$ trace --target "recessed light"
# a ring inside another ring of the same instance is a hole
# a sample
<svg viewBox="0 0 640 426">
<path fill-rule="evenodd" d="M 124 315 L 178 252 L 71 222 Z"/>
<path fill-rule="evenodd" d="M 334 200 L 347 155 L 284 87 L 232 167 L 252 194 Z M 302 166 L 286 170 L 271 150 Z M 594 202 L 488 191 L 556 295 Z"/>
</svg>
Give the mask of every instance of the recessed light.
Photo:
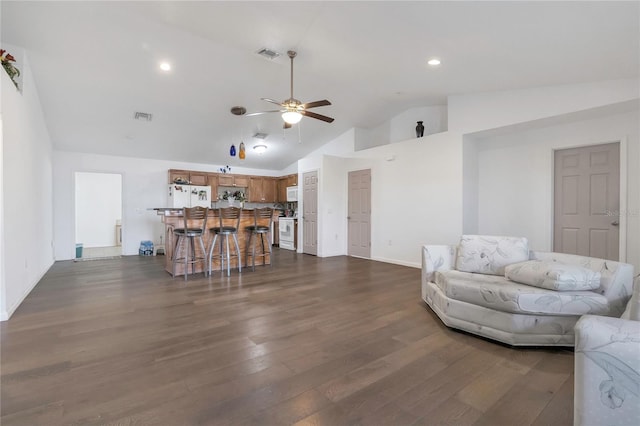
<svg viewBox="0 0 640 426">
<path fill-rule="evenodd" d="M 427 62 L 427 63 L 432 66 L 436 66 L 441 64 L 441 61 L 439 59 L 435 58 L 431 59 Z"/>
<path fill-rule="evenodd" d="M 161 70 L 165 71 L 169 71 L 171 70 L 171 66 L 170 63 L 166 62 L 161 62 L 159 66 Z"/>
</svg>

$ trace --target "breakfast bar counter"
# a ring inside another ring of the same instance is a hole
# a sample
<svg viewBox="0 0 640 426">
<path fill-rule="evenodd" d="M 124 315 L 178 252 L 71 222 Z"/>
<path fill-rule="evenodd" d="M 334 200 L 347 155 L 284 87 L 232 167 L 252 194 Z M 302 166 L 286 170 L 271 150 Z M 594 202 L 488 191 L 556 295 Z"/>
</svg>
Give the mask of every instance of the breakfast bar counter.
<svg viewBox="0 0 640 426">
<path fill-rule="evenodd" d="M 165 248 L 165 270 L 170 273 L 172 272 L 172 257 L 175 244 L 174 228 L 184 228 L 184 219 L 182 209 L 169 208 L 154 208 L 161 217 L 165 227 L 165 239 L 166 243 Z M 245 266 L 245 258 L 250 265 L 252 263 L 251 252 L 246 259 L 246 252 L 250 234 L 245 228 L 254 225 L 254 209 L 241 209 L 240 225 L 238 231 L 238 241 L 243 269 Z M 207 229 L 219 226 L 219 217 L 216 209 L 209 209 L 207 221 Z M 213 240 L 213 231 L 205 232 L 204 239 L 205 248 L 209 250 L 210 245 Z M 256 266 L 262 263 L 262 258 L 257 256 L 263 254 L 261 244 L 256 244 Z M 178 263 L 176 266 L 176 276 L 184 275 L 184 264 Z M 211 266 L 213 271 L 220 271 L 220 263 L 219 259 L 214 259 Z M 201 228 L 200 221 L 188 221 L 188 228 Z M 202 273 L 205 265 L 201 262 L 196 264 L 195 268 L 195 273 Z M 265 248 L 266 254 L 264 258 L 266 264 L 272 263 L 266 246 Z M 231 258 L 231 268 L 238 268 L 237 259 Z M 196 244 L 196 256 L 202 256 L 202 252 L 198 244 Z M 274 211 L 274 218 L 278 216 L 278 212 Z M 188 273 L 192 273 L 190 267 Z"/>
</svg>

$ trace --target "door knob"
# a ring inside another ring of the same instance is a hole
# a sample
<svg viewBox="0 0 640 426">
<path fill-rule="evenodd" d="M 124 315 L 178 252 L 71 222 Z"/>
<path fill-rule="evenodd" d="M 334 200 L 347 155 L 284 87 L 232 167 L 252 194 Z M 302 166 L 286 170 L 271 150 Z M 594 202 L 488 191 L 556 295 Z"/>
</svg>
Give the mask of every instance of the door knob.
<svg viewBox="0 0 640 426">
<path fill-rule="evenodd" d="M 352 218 L 349 216 L 347 216 L 347 219 L 349 220 Z"/>
<path fill-rule="evenodd" d="M 619 226 L 619 221 L 615 220 L 617 221 L 612 222 L 611 225 L 615 226 Z"/>
</svg>

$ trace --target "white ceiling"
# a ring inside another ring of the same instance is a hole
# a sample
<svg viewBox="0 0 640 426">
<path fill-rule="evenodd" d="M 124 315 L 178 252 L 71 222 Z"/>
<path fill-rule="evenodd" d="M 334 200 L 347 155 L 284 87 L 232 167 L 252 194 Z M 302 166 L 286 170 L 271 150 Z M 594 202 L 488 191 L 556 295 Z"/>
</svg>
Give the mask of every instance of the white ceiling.
<svg viewBox="0 0 640 426">
<path fill-rule="evenodd" d="M 26 48 L 50 133 L 55 149 L 280 170 L 352 127 L 373 128 L 410 107 L 445 104 L 447 95 L 639 77 L 640 2 L 267 2 L 56 2 L 19 2 L 1 1 L 1 42 Z M 289 65 L 286 50 L 296 49 L 294 96 L 304 102 L 328 98 L 334 105 L 313 110 L 337 119 L 331 124 L 303 117 L 301 126 L 283 132 L 280 114 L 244 117 L 230 115 L 231 106 L 244 105 L 250 112 L 274 109 L 260 97 L 283 100 L 289 97 Z M 228 156 L 230 143 L 238 144 L 242 137 L 249 150 L 245 162 Z M 258 142 L 250 136 L 259 131 L 267 134 L 268 153 L 256 156 L 250 148 Z M 254 53 L 265 46 L 283 54 L 272 62 Z M 134 111 L 153 113 L 153 122 L 133 121 Z M 425 64 L 430 57 L 441 57 L 442 65 L 436 69 Z M 158 70 L 162 59 L 173 63 L 169 74 Z"/>
</svg>

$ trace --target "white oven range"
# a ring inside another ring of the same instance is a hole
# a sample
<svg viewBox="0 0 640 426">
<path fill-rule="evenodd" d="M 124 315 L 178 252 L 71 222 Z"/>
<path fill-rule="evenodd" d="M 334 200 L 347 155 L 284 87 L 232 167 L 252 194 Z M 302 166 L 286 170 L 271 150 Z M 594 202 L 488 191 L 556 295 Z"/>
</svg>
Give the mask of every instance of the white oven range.
<svg viewBox="0 0 640 426">
<path fill-rule="evenodd" d="M 291 250 L 295 250 L 295 219 L 288 217 L 279 217 L 279 244 L 280 248 Z"/>
</svg>

